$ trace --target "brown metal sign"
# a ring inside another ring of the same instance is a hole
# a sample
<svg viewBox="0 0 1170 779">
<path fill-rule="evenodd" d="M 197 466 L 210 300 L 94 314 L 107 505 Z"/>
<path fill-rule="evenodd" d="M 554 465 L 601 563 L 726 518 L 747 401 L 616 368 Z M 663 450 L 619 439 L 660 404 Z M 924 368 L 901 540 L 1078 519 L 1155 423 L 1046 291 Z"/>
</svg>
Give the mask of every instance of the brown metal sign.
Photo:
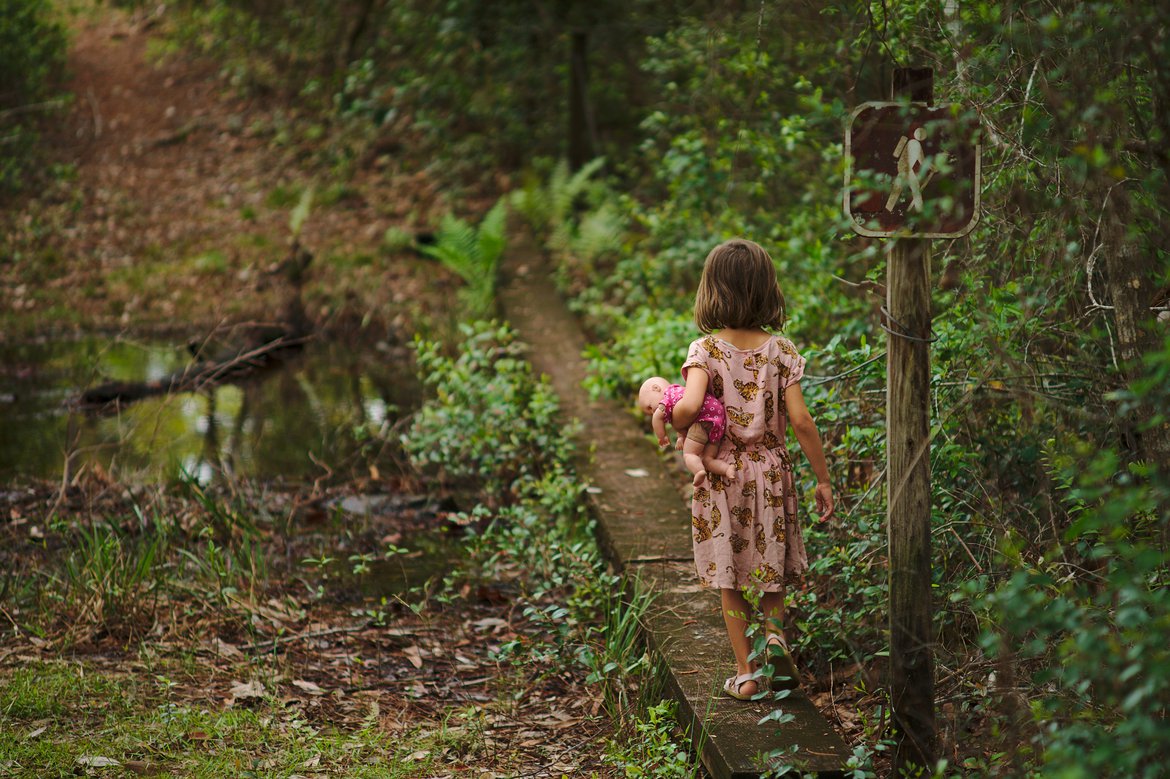
<svg viewBox="0 0 1170 779">
<path fill-rule="evenodd" d="M 975 123 L 960 118 L 962 112 L 951 106 L 931 107 L 917 103 L 869 102 L 856 107 L 845 134 L 845 183 L 843 207 L 855 233 L 873 237 L 957 238 L 969 232 L 978 221 L 980 196 L 980 148 Z"/>
</svg>

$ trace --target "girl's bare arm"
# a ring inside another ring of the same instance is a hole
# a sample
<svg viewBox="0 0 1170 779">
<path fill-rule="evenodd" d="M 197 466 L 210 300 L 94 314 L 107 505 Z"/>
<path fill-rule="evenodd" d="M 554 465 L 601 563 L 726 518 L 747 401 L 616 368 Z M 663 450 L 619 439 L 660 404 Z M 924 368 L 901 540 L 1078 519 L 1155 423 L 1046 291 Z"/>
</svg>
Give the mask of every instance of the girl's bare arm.
<svg viewBox="0 0 1170 779">
<path fill-rule="evenodd" d="M 799 383 L 794 383 L 785 390 L 784 397 L 789 421 L 805 456 L 809 462 L 817 478 L 816 499 L 822 520 L 828 519 L 834 512 L 834 503 L 827 464 L 820 435 L 815 423 L 805 404 Z"/>
<path fill-rule="evenodd" d="M 685 380 L 686 382 L 683 397 L 676 403 L 672 416 L 672 424 L 676 430 L 684 431 L 692 424 L 700 411 L 709 381 L 707 370 L 695 367 L 687 371 Z"/>
</svg>

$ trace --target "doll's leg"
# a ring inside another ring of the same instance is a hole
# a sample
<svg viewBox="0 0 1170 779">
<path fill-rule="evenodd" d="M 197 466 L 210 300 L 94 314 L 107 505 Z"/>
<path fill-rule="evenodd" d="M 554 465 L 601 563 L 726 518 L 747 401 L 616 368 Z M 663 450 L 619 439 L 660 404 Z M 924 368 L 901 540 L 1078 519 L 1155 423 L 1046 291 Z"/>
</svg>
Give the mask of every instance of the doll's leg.
<svg viewBox="0 0 1170 779">
<path fill-rule="evenodd" d="M 698 438 L 688 436 L 683 443 L 683 457 L 686 467 L 694 476 L 693 482 L 694 486 L 699 486 L 705 481 L 707 474 L 704 465 L 703 454 L 705 446 L 704 442 Z"/>
<path fill-rule="evenodd" d="M 718 443 L 708 442 L 704 447 L 702 455 L 702 462 L 705 468 L 709 472 L 714 473 L 729 479 L 734 479 L 736 474 L 734 464 L 716 459 L 719 447 Z"/>
</svg>

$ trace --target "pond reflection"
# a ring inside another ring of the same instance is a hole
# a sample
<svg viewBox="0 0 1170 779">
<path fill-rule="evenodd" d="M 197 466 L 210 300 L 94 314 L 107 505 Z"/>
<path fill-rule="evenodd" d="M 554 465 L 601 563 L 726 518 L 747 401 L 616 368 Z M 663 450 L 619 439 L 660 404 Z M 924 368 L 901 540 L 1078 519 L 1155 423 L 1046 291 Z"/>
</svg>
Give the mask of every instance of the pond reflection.
<svg viewBox="0 0 1170 779">
<path fill-rule="evenodd" d="M 68 401 L 84 388 L 108 381 L 156 381 L 184 368 L 191 357 L 182 347 L 96 339 L 0 346 L 0 479 L 7 482 L 19 477 L 57 479 L 84 468 L 101 469 L 127 481 L 173 481 L 185 470 L 205 483 L 219 477 L 251 477 L 265 480 L 342 477 L 347 469 L 367 466 L 360 429 L 387 428 L 414 407 L 419 392 L 402 366 L 409 353 L 383 345 L 363 347 L 321 340 L 310 341 L 302 353 L 282 365 L 242 382 L 190 393 L 149 397 L 102 415 L 71 410 Z"/>
</svg>

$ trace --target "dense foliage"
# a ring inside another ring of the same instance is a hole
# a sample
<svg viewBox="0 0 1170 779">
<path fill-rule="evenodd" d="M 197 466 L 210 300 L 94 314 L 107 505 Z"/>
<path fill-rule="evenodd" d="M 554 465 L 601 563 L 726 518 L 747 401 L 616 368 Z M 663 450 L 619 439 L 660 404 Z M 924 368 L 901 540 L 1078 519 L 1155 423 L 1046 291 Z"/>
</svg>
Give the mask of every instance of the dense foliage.
<svg viewBox="0 0 1170 779">
<path fill-rule="evenodd" d="M 1166 557 L 1170 528 L 1170 372 L 1167 145 L 1170 140 L 1170 9 L 1159 3 L 1056 0 L 846 0 L 813 4 L 608 2 L 551 4 L 352 0 L 291 5 L 252 0 L 182 2 L 178 33 L 218 57 L 239 88 L 279 94 L 333 116 L 377 151 L 407 140 L 435 161 L 426 170 L 447 182 L 523 182 L 509 201 L 545 245 L 562 289 L 595 334 L 593 391 L 628 398 L 646 373 L 674 374 L 693 331 L 688 313 L 703 258 L 714 243 L 737 234 L 764 243 L 775 260 L 790 307 L 789 333 L 811 361 L 805 392 L 829 445 L 836 488 L 845 497 L 838 526 L 809 531 L 815 581 L 792 596 L 799 644 L 815 662 L 880 667 L 884 646 L 884 376 L 880 320 L 883 244 L 851 234 L 840 213 L 842 129 L 853 105 L 886 97 L 893 66 L 933 67 L 937 101 L 959 103 L 983 127 L 982 221 L 968 237 L 934 243 L 933 447 L 935 622 L 943 769 L 972 775 L 1157 776 L 1170 756 Z M 556 473 L 564 437 L 548 387 L 532 381 L 507 331 L 468 331 L 471 350 L 455 358 L 423 343 L 418 356 L 438 400 L 421 414 L 406 444 L 419 462 L 497 497 L 502 510 L 522 512 L 524 486 Z M 31 3 L 8 0 L 15 13 L 0 15 L 5 71 L 28 74 L 17 96 L 1 95 L 0 122 L 13 119 L 12 107 L 38 99 L 60 43 Z M 570 56 L 584 40 L 588 75 L 582 122 L 590 151 L 605 161 L 576 169 L 554 161 L 570 154 Z M 515 515 L 506 526 L 521 534 L 532 516 Z M 523 424 L 485 426 L 494 414 Z"/>
<path fill-rule="evenodd" d="M 0 193 L 18 188 L 32 167 L 30 158 L 37 138 L 39 120 L 62 102 L 56 93 L 65 55 L 65 33 L 44 0 L 0 0 L 0 71 L 3 75 L 0 85 Z"/>
</svg>

